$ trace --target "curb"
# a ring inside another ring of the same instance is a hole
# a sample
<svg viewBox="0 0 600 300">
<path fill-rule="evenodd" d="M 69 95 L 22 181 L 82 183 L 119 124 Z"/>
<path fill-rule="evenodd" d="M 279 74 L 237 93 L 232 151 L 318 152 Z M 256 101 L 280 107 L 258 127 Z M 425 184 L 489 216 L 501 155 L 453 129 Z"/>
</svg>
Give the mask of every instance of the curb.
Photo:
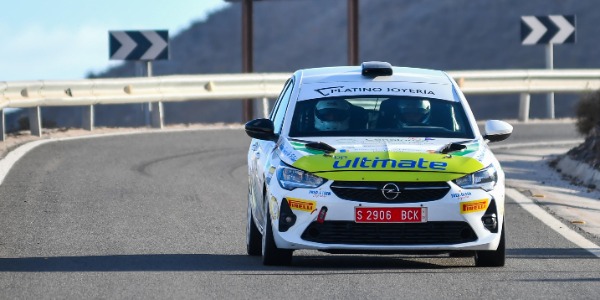
<svg viewBox="0 0 600 300">
<path fill-rule="evenodd" d="M 565 155 L 557 162 L 556 168 L 561 170 L 561 173 L 568 175 L 574 178 L 578 178 L 584 185 L 595 188 L 600 188 L 600 171 L 594 169 L 587 164 L 583 162 L 577 161 L 571 158 L 567 155 Z"/>
</svg>

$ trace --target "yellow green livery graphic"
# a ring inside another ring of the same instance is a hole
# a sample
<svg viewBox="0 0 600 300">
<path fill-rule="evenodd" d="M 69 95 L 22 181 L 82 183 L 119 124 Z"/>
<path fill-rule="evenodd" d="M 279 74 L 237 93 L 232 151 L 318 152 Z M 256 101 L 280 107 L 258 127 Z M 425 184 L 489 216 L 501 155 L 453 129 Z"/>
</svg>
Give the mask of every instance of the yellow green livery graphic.
<svg viewBox="0 0 600 300">
<path fill-rule="evenodd" d="M 478 160 L 468 157 L 434 153 L 382 152 L 345 152 L 328 155 L 310 155 L 299 158 L 292 166 L 313 173 L 318 176 L 332 180 L 363 181 L 449 181 L 477 171 L 484 167 Z"/>
</svg>

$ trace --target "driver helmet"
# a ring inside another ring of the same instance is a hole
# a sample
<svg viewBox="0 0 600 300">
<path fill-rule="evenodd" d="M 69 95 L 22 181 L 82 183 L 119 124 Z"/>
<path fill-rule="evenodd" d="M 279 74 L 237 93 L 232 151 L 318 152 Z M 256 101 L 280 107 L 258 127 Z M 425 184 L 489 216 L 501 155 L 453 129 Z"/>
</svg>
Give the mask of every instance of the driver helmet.
<svg viewBox="0 0 600 300">
<path fill-rule="evenodd" d="M 399 102 L 398 106 L 399 110 L 399 116 L 400 122 L 404 125 L 411 125 L 415 126 L 427 124 L 429 120 L 431 112 L 431 105 L 429 100 L 423 99 L 421 100 L 407 100 Z"/>
<path fill-rule="evenodd" d="M 315 111 L 315 129 L 322 131 L 335 131 L 346 130 L 349 128 L 350 110 L 350 104 L 344 100 L 321 100 L 316 104 Z"/>
</svg>

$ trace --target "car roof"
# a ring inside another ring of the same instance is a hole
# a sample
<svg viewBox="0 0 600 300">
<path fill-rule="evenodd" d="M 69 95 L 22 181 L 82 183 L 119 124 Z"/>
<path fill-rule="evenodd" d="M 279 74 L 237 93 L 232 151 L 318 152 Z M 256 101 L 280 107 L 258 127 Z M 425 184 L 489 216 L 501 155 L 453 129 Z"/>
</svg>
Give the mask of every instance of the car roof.
<svg viewBox="0 0 600 300">
<path fill-rule="evenodd" d="M 362 70 L 361 66 L 342 66 L 338 67 L 329 67 L 305 69 L 297 71 L 303 84 L 312 83 L 337 82 L 357 82 L 366 81 L 399 82 L 413 82 L 435 84 L 443 84 L 452 85 L 451 81 L 449 77 L 444 71 L 437 70 L 403 67 L 392 67 L 393 75 L 387 76 L 368 77 L 361 74 Z"/>
</svg>

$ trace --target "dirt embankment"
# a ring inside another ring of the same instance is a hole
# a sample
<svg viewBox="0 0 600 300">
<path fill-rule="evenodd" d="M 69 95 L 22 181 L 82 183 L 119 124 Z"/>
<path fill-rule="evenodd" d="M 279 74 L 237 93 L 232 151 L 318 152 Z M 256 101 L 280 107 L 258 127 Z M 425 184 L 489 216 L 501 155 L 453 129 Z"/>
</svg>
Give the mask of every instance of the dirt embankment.
<svg viewBox="0 0 600 300">
<path fill-rule="evenodd" d="M 594 127 L 589 133 L 584 142 L 578 146 L 570 150 L 567 154 L 572 158 L 578 161 L 584 162 L 586 163 L 595 169 L 600 171 L 600 124 Z"/>
</svg>

